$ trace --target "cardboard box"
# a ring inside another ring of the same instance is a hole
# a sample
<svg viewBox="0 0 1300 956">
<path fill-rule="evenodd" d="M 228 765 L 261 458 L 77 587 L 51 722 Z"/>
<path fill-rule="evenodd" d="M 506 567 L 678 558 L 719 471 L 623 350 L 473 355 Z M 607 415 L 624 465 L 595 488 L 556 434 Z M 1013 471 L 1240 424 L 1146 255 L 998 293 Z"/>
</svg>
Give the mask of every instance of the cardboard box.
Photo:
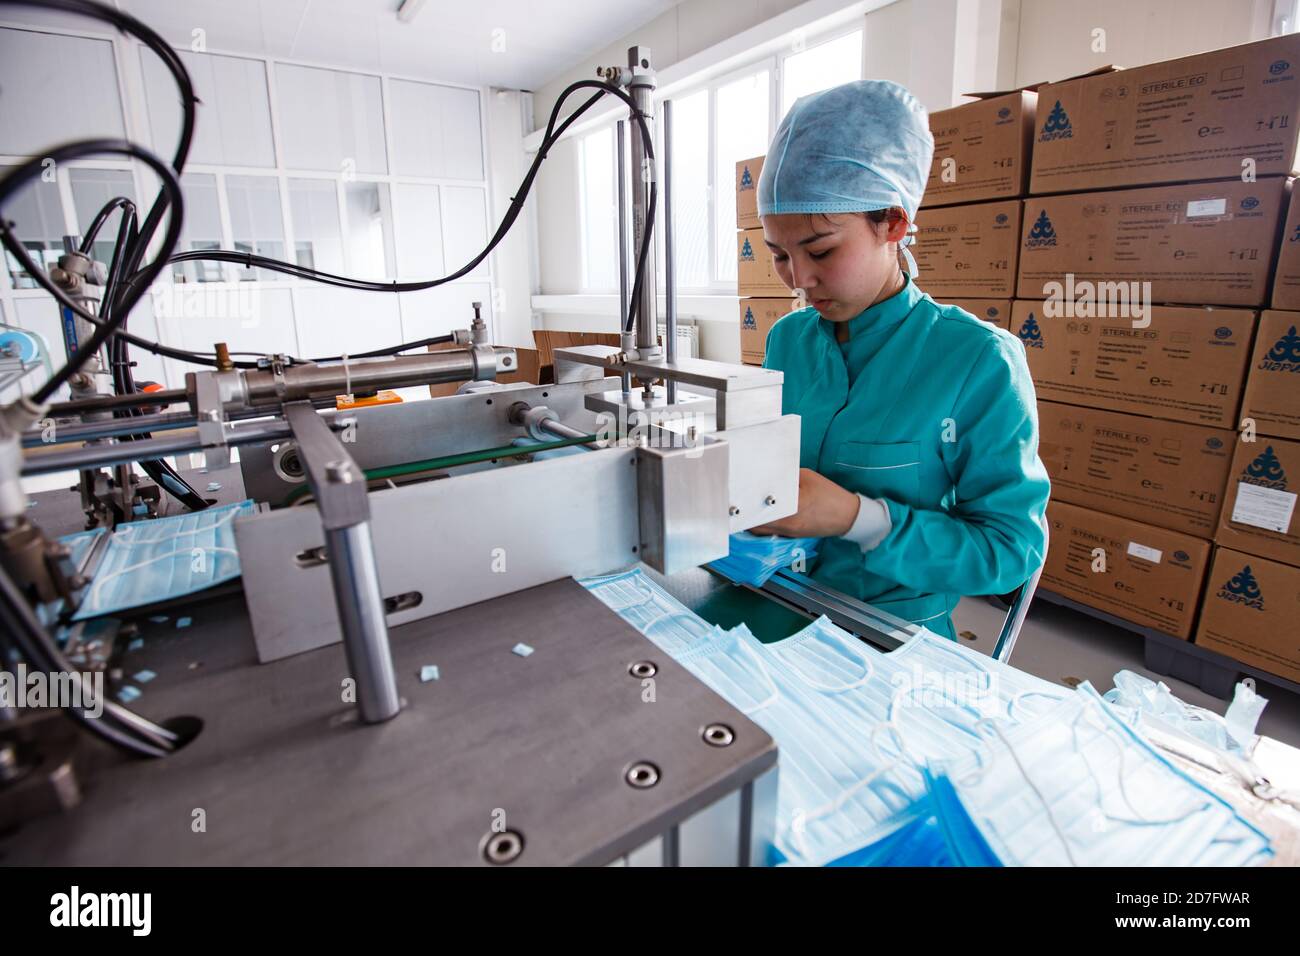
<svg viewBox="0 0 1300 956">
<path fill-rule="evenodd" d="M 580 332 L 544 329 L 539 329 L 532 332 L 539 354 L 539 361 L 542 367 L 554 367 L 554 351 L 558 349 L 578 346 L 595 345 L 620 346 L 621 342 L 619 333 Z"/>
<path fill-rule="evenodd" d="M 1024 195 L 1027 184 L 1034 124 L 1036 93 L 1026 90 L 1007 93 L 971 94 L 981 98 L 976 101 L 929 114 L 930 129 L 934 138 L 934 158 L 921 207 L 1015 198 Z"/>
<path fill-rule="evenodd" d="M 1300 443 L 1278 439 L 1260 438 L 1253 442 L 1239 441 L 1231 464 L 1218 531 L 1214 538 L 1219 545 L 1300 567 L 1300 518 L 1296 514 L 1297 492 L 1300 488 Z"/>
<path fill-rule="evenodd" d="M 1300 35 L 1290 35 L 1119 71 L 1102 72 L 1038 87 L 1037 119 L 1033 147 L 1030 193 L 1056 192 L 1223 178 L 1241 179 L 1244 158 L 1254 159 L 1254 176 L 1288 175 L 1296 168 L 1296 123 L 1300 116 Z"/>
<path fill-rule="evenodd" d="M 1004 329 L 1008 329 L 1012 308 L 1012 300 L 1005 299 L 946 297 L 942 300 L 935 300 L 942 304 L 955 305 L 981 319 Z"/>
<path fill-rule="evenodd" d="M 760 156 L 755 158 L 736 162 L 736 224 L 738 229 L 756 228 L 760 225 L 756 204 L 758 180 L 761 173 L 764 157 Z"/>
<path fill-rule="evenodd" d="M 765 346 L 768 333 L 774 324 L 785 315 L 804 307 L 799 298 L 743 298 L 739 300 L 741 355 L 743 364 L 762 365 L 765 354 Z"/>
<path fill-rule="evenodd" d="M 1300 200 L 1294 194 L 1293 190 L 1286 219 L 1281 234 L 1276 257 L 1270 302 L 1272 309 L 1291 310 L 1300 310 Z"/>
<path fill-rule="evenodd" d="M 1257 433 L 1300 440 L 1300 317 L 1300 313 L 1292 312 L 1264 311 L 1261 315 L 1255 341 L 1255 348 L 1248 371 L 1241 415 L 1254 420 Z"/>
<path fill-rule="evenodd" d="M 1021 214 L 1021 201 L 1012 201 L 936 207 L 918 211 L 917 233 L 911 249 L 918 266 L 920 286 L 939 302 L 954 297 L 1007 298 L 1012 296 L 1015 283 Z"/>
<path fill-rule="evenodd" d="M 1039 455 L 1050 475 L 1054 499 L 1210 539 L 1217 527 L 1225 483 L 1236 437 L 1232 431 L 1042 401 L 1038 405 L 1040 434 Z"/>
<path fill-rule="evenodd" d="M 1300 569 L 1219 546 L 1216 550 L 1206 584 L 1195 643 L 1289 680 L 1300 681 L 1300 627 L 1296 627 L 1296 610 L 1300 605 Z"/>
<path fill-rule="evenodd" d="M 1048 503 L 1049 551 L 1039 586 L 1132 623 L 1185 639 L 1190 635 L 1211 550 L 1208 540 L 1053 500 Z"/>
<path fill-rule="evenodd" d="M 1267 299 L 1271 260 L 1290 182 L 1278 177 L 1252 183 L 1234 182 L 1199 183 L 1142 189 L 1025 199 L 1016 298 L 1058 297 L 1072 274 L 1075 293 L 1097 284 L 1095 295 L 1112 301 L 1124 315 L 1134 298 L 1160 303 L 1259 306 Z"/>
<path fill-rule="evenodd" d="M 1153 306 L 1146 328 L 1134 328 L 1130 318 L 1063 317 L 1056 308 L 1046 316 L 1043 302 L 1015 300 L 1009 329 L 1023 340 L 1037 395 L 1042 399 L 1231 429 L 1235 429 L 1256 313 L 1248 310 Z"/>
<path fill-rule="evenodd" d="M 764 234 L 761 227 L 739 231 L 737 235 L 738 265 L 738 294 L 743 297 L 789 297 L 790 290 L 776 273 L 772 255 L 764 241 Z"/>
</svg>

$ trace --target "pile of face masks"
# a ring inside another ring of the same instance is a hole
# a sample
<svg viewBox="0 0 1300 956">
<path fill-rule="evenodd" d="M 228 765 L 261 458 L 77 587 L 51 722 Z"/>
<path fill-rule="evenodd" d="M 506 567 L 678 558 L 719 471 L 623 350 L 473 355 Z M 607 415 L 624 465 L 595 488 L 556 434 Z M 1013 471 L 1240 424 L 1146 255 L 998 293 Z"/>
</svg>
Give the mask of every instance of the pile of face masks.
<svg viewBox="0 0 1300 956">
<path fill-rule="evenodd" d="M 241 573 L 233 526 L 235 518 L 255 513 L 253 501 L 249 501 L 173 516 L 125 524 L 114 530 L 104 555 L 73 619 L 81 620 L 188 595 L 238 577 Z M 86 545 L 81 536 L 71 536 L 73 548 Z"/>
<path fill-rule="evenodd" d="M 1184 848 L 1199 846 L 1188 836 L 1209 837 L 1204 857 L 1169 847 L 1161 861 L 1175 866 L 1206 862 L 1254 862 L 1267 856 L 1267 839 L 1240 821 L 1228 807 L 1163 761 L 1107 709 L 1090 687 L 1076 692 L 1036 678 L 924 630 L 891 654 L 877 651 L 823 618 L 786 640 L 764 646 L 742 625 L 727 631 L 705 623 L 638 571 L 582 581 L 592 593 L 775 738 L 780 752 L 776 835 L 771 862 L 804 865 L 959 865 L 1069 862 L 1138 865 L 1150 862 L 1153 842 L 1176 838 Z M 1044 849 L 1055 801 L 1068 803 L 1072 829 L 1054 854 Z M 1141 826 L 1144 840 L 1099 838 L 1092 822 L 1079 832 L 1078 816 L 1113 827 Z M 1007 821 L 1033 823 L 1022 831 L 1010 831 Z M 1018 808 L 1009 817 L 1002 806 L 1009 800 Z M 1072 791 L 1053 785 L 1069 778 Z M 1220 852 L 1229 843 L 1238 853 Z"/>
<path fill-rule="evenodd" d="M 803 573 L 816 554 L 821 538 L 789 538 L 778 536 L 760 536 L 745 532 L 730 535 L 728 556 L 710 564 L 711 568 L 738 582 L 760 587 L 778 570 L 791 569 Z"/>
</svg>

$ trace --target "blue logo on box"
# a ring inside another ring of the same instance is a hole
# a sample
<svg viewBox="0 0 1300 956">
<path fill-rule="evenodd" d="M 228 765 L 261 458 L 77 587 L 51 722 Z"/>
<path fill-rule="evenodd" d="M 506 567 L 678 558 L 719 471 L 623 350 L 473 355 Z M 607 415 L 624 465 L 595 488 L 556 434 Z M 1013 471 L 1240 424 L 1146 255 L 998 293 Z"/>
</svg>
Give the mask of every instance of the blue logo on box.
<svg viewBox="0 0 1300 956">
<path fill-rule="evenodd" d="M 1045 210 L 1041 210 L 1038 218 L 1030 231 L 1029 237 L 1025 243 L 1025 248 L 1034 248 L 1052 246 L 1057 245 L 1057 237 L 1053 225 Z"/>
<path fill-rule="evenodd" d="M 1026 319 L 1019 330 L 1018 334 L 1026 348 L 1037 348 L 1041 349 L 1045 347 L 1042 337 L 1042 332 L 1032 312 Z"/>
<path fill-rule="evenodd" d="M 742 190 L 748 190 L 753 188 L 754 184 L 752 176 L 748 166 L 746 164 L 743 168 L 739 189 Z"/>
<path fill-rule="evenodd" d="M 1211 437 L 1206 440 L 1206 445 L 1208 448 L 1216 450 L 1223 447 L 1223 441 L 1215 437 Z"/>
<path fill-rule="evenodd" d="M 1287 479 L 1282 465 L 1275 454 L 1274 447 L 1270 445 L 1243 470 L 1241 479 L 1243 482 L 1269 488 L 1286 491 L 1287 487 Z"/>
<path fill-rule="evenodd" d="M 1069 118 L 1060 101 L 1057 100 L 1046 119 L 1038 142 L 1044 142 L 1072 137 L 1072 128 Z"/>
<path fill-rule="evenodd" d="M 1277 371 L 1300 372 L 1300 335 L 1297 335 L 1297 327 L 1293 325 L 1275 343 L 1257 367 L 1264 371 Z"/>
<path fill-rule="evenodd" d="M 1008 220 L 1009 217 L 1005 214 L 998 214 L 995 218 L 995 222 L 1000 225 L 1005 224 Z"/>
<path fill-rule="evenodd" d="M 1290 67 L 1289 61 L 1284 60 L 1276 60 L 1269 67 L 1269 72 L 1274 75 L 1277 75 L 1287 71 Z"/>
<path fill-rule="evenodd" d="M 1004 119 L 1008 118 L 1011 114 L 1010 108 L 1004 107 L 999 110 L 998 115 L 999 118 Z"/>
<path fill-rule="evenodd" d="M 743 261 L 755 261 L 754 251 L 748 238 L 745 238 L 740 253 L 740 259 Z"/>
<path fill-rule="evenodd" d="M 1259 204 L 1259 199 L 1253 196 L 1249 196 L 1242 199 L 1240 204 L 1242 209 L 1248 210 L 1256 208 Z"/>
<path fill-rule="evenodd" d="M 1182 550 L 1179 550 L 1174 553 L 1175 560 L 1181 562 L 1187 562 L 1190 557 L 1188 553 Z"/>
<path fill-rule="evenodd" d="M 1231 329 L 1227 327 L 1219 327 L 1215 332 L 1215 336 L 1220 339 L 1225 339 L 1231 337 L 1232 333 Z"/>
<path fill-rule="evenodd" d="M 1235 575 L 1218 590 L 1217 596 L 1221 599 L 1247 606 L 1260 611 L 1264 611 L 1264 601 L 1261 590 L 1249 566 L 1245 565 L 1240 572 Z"/>
<path fill-rule="evenodd" d="M 743 323 L 743 328 L 751 330 L 756 330 L 757 327 L 755 318 L 753 314 L 752 307 L 747 307 Z"/>
</svg>

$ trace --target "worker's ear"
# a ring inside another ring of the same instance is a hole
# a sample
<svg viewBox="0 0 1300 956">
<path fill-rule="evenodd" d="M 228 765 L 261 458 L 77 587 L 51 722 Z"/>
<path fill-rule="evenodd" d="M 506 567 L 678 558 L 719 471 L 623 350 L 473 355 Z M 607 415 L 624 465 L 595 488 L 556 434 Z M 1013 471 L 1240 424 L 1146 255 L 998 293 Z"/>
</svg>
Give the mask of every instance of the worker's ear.
<svg viewBox="0 0 1300 956">
<path fill-rule="evenodd" d="M 901 242 L 907 234 L 910 224 L 905 213 L 898 208 L 890 210 L 890 215 L 886 221 L 887 227 L 886 242 Z"/>
</svg>

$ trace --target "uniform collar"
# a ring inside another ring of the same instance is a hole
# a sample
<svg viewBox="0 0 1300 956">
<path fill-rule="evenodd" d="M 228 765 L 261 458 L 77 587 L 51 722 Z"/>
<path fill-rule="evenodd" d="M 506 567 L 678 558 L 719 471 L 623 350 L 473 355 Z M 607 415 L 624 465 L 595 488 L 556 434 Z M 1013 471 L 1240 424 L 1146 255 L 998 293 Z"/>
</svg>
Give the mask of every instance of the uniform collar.
<svg viewBox="0 0 1300 956">
<path fill-rule="evenodd" d="M 854 318 L 848 321 L 849 333 L 849 341 L 862 334 L 882 331 L 895 325 L 908 315 L 924 295 L 916 286 L 910 277 L 904 272 L 904 286 L 894 295 L 871 306 Z M 835 324 L 825 319 L 821 319 L 819 324 L 832 341 L 837 341 L 835 334 Z"/>
</svg>

